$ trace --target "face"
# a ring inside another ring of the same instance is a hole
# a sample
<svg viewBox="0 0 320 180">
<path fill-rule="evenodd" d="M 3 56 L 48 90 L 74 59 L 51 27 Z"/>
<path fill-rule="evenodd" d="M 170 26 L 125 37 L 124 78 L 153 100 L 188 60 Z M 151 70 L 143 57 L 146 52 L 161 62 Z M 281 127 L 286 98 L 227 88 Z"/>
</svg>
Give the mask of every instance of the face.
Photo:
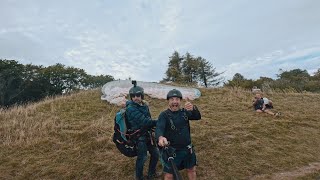
<svg viewBox="0 0 320 180">
<path fill-rule="evenodd" d="M 256 94 L 255 99 L 261 99 L 261 94 Z"/>
<path fill-rule="evenodd" d="M 168 99 L 169 103 L 169 106 L 170 110 L 174 111 L 178 111 L 180 109 L 181 99 L 177 97 L 172 97 Z"/>
<path fill-rule="evenodd" d="M 130 98 L 133 99 L 131 100 L 139 104 L 142 102 L 142 94 L 141 93 L 137 93 L 135 94 L 130 94 Z"/>
</svg>

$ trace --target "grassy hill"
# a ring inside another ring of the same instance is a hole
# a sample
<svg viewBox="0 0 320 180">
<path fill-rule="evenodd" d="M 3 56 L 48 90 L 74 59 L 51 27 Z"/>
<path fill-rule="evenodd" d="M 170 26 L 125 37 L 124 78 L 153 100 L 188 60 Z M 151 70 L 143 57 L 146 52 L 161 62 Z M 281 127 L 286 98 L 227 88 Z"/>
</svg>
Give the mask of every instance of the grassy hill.
<svg viewBox="0 0 320 180">
<path fill-rule="evenodd" d="M 274 101 L 275 111 L 281 111 L 283 115 L 278 118 L 263 114 L 256 114 L 251 107 L 252 93 L 236 89 L 201 89 L 202 97 L 192 102 L 198 106 L 202 113 L 202 120 L 191 123 L 192 138 L 197 154 L 199 166 L 197 167 L 198 179 L 316 179 L 320 177 L 320 94 L 278 93 L 269 94 L 265 96 Z M 0 179 L 134 179 L 134 168 L 135 158 L 127 158 L 120 154 L 111 140 L 114 114 L 119 108 L 100 100 L 101 92 L 97 91 L 86 91 L 68 96 L 49 99 L 23 107 L 17 107 L 7 111 L 0 111 Z M 166 108 L 168 103 L 164 100 L 152 99 L 148 98 L 153 119 L 157 118 L 160 112 Z M 186 173 L 182 170 L 182 174 L 186 179 Z M 161 168 L 160 162 L 158 166 L 159 172 Z"/>
</svg>

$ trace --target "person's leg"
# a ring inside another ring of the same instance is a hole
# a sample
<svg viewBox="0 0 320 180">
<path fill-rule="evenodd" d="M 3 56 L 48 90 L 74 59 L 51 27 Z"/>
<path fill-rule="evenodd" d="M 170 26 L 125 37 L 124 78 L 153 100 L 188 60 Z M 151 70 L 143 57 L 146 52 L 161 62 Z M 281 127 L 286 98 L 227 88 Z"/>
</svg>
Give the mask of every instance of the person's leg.
<svg viewBox="0 0 320 180">
<path fill-rule="evenodd" d="M 165 173 L 164 176 L 164 180 L 173 180 L 173 174 L 167 173 Z"/>
<path fill-rule="evenodd" d="M 156 172 L 156 168 L 159 157 L 159 153 L 158 148 L 150 144 L 148 144 L 148 150 L 150 154 L 150 159 L 148 173 L 148 177 L 155 177 L 157 176 Z"/>
<path fill-rule="evenodd" d="M 186 155 L 183 162 L 184 166 L 187 170 L 187 172 L 189 180 L 195 180 L 196 178 L 196 170 L 197 160 L 195 150 L 193 146 L 192 145 L 192 149 L 188 149 L 186 152 L 185 150 L 186 154 Z"/>
<path fill-rule="evenodd" d="M 147 146 L 145 141 L 138 141 L 137 146 L 137 151 L 136 168 L 136 179 L 138 180 L 143 179 L 143 174 L 144 164 L 147 158 Z"/>
<path fill-rule="evenodd" d="M 163 155 L 161 158 L 163 163 L 164 163 L 164 169 L 163 167 L 164 176 L 164 180 L 173 180 L 174 178 L 173 174 L 174 174 L 173 168 L 172 167 L 170 163 L 167 159 L 163 159 Z M 179 151 L 175 151 L 175 155 L 176 155 L 173 160 L 174 164 L 178 167 L 176 168 L 180 170 L 183 168 L 179 167 L 182 165 L 182 161 L 184 156 L 184 154 Z"/>
<path fill-rule="evenodd" d="M 265 112 L 259 109 L 258 109 L 254 111 L 261 113 L 263 112 Z"/>
<path fill-rule="evenodd" d="M 187 168 L 187 172 L 189 180 L 196 180 L 196 166 L 193 167 L 188 169 Z"/>
<path fill-rule="evenodd" d="M 275 115 L 277 114 L 273 112 L 269 109 L 266 109 L 264 112 L 271 115 Z"/>
</svg>

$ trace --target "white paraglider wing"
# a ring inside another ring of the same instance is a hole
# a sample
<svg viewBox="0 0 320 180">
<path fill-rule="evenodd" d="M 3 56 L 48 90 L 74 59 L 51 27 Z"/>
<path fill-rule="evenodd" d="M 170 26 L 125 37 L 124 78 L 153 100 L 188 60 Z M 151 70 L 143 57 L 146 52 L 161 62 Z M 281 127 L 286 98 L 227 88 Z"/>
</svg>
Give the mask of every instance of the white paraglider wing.
<svg viewBox="0 0 320 180">
<path fill-rule="evenodd" d="M 182 87 L 168 85 L 156 83 L 148 82 L 137 81 L 137 86 L 139 86 L 143 88 L 144 89 L 144 93 L 148 95 L 153 98 L 162 99 L 166 99 L 166 95 L 170 90 L 175 89 L 179 90 L 182 94 L 184 99 L 189 98 L 187 99 L 193 100 L 200 97 L 201 93 L 198 89 L 194 88 Z M 103 95 L 101 97 L 102 100 L 106 100 L 112 104 L 115 104 L 120 106 L 125 104 L 127 93 L 128 95 L 129 89 L 133 86 L 130 80 L 119 80 L 115 81 L 112 81 L 107 83 L 102 87 L 102 91 Z"/>
</svg>

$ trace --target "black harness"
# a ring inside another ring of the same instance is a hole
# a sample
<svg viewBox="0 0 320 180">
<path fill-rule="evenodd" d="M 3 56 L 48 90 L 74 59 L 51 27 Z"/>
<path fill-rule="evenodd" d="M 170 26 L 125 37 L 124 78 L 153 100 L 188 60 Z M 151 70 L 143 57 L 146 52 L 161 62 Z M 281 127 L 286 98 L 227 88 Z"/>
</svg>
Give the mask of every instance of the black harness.
<svg viewBox="0 0 320 180">
<path fill-rule="evenodd" d="M 168 108 L 165 112 L 166 115 L 169 120 L 170 126 L 170 128 L 166 127 L 166 128 L 168 131 L 168 135 L 171 137 L 175 135 L 175 133 L 180 133 L 181 130 L 185 128 L 188 128 L 188 132 L 190 133 L 190 126 L 189 119 L 186 113 L 186 110 L 184 109 L 180 110 L 179 115 L 180 117 L 182 112 L 183 119 L 186 120 L 183 122 L 185 122 L 183 126 L 179 127 L 176 126 L 173 121 L 172 113 Z M 189 150 L 191 153 L 192 155 L 192 149 L 193 145 L 191 143 L 184 148 L 181 149 Z"/>
<path fill-rule="evenodd" d="M 185 121 L 186 121 L 185 126 L 183 126 L 179 128 L 177 128 L 173 122 L 172 113 L 168 108 L 165 112 L 166 115 L 169 120 L 170 124 L 170 131 L 179 131 L 179 129 L 182 129 L 186 127 L 187 126 L 189 130 L 190 133 L 190 126 L 188 116 L 186 114 L 185 109 L 180 110 L 179 114 L 180 112 L 180 115 L 182 110 L 183 114 L 183 117 Z"/>
</svg>

